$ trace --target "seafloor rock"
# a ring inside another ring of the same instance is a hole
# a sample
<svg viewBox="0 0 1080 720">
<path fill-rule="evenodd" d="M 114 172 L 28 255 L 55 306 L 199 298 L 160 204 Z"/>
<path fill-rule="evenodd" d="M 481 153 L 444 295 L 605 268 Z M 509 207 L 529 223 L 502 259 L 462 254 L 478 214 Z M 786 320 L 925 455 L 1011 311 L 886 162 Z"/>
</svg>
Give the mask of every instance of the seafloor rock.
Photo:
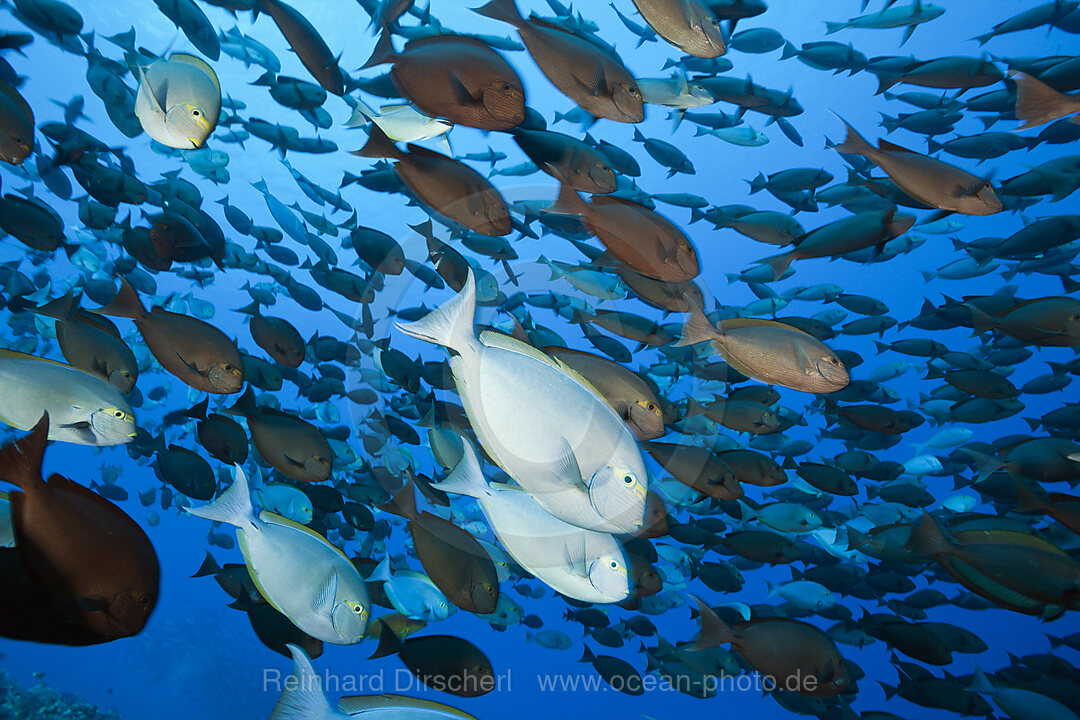
<svg viewBox="0 0 1080 720">
<path fill-rule="evenodd" d="M 104 712 L 78 696 L 68 693 L 63 693 L 42 684 L 32 688 L 27 688 L 19 684 L 7 673 L 0 669 L 0 717 L 4 720 L 119 720 L 119 715 L 114 712 Z"/>
</svg>

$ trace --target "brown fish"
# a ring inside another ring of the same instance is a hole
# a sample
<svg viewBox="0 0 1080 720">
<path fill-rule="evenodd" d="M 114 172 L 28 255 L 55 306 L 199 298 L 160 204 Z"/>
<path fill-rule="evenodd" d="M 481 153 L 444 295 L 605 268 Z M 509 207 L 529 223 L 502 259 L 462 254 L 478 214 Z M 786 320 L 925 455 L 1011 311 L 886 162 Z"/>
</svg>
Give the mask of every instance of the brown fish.
<svg viewBox="0 0 1080 720">
<path fill-rule="evenodd" d="M 256 343 L 279 364 L 288 368 L 298 368 L 304 361 L 306 354 L 306 345 L 296 328 L 286 320 L 276 317 L 262 316 L 258 302 L 254 302 L 238 311 L 250 314 L 249 330 Z"/>
<path fill-rule="evenodd" d="M 527 20 L 522 17 L 513 0 L 491 0 L 487 4 L 473 10 L 479 14 L 511 24 L 517 28 L 529 52 L 547 78 L 560 90 L 593 116 L 606 118 L 620 122 L 637 123 L 645 119 L 642 95 L 633 76 L 614 52 L 551 23 L 532 16 Z"/>
<path fill-rule="evenodd" d="M 482 651 L 470 642 L 458 637 L 443 635 L 431 635 L 407 638 L 403 642 L 387 625 L 383 625 L 378 647 L 371 657 L 376 658 L 397 654 L 407 667 L 425 686 L 461 697 L 477 697 L 487 694 L 496 688 L 497 681 L 490 661 Z"/>
<path fill-rule="evenodd" d="M 844 691 L 852 681 L 844 661 L 832 640 L 821 630 L 807 623 L 782 617 L 759 618 L 733 627 L 728 625 L 700 598 L 695 597 L 700 614 L 701 628 L 698 639 L 690 649 L 702 650 L 728 643 L 743 656 L 756 671 L 766 677 L 775 688 L 814 697 L 832 697 Z"/>
<path fill-rule="evenodd" d="M 548 346 L 542 350 L 567 365 L 587 379 L 597 389 L 624 420 L 637 440 L 644 441 L 659 438 L 665 433 L 663 414 L 659 400 L 653 390 L 641 377 L 619 364 L 588 352 L 578 351 L 558 346 Z"/>
<path fill-rule="evenodd" d="M 714 58 L 723 55 L 727 48 L 720 22 L 708 4 L 695 0 L 634 0 L 635 6 L 649 25 L 662 37 L 670 43 L 689 55 L 702 58 Z"/>
<path fill-rule="evenodd" d="M 29 435 L 0 449 L 0 478 L 18 486 L 21 492 L 11 492 L 12 515 L 17 547 L 29 577 L 52 596 L 66 596 L 77 611 L 72 614 L 86 630 L 108 638 L 131 637 L 142 629 L 157 601 L 160 569 L 155 551 L 141 528 L 120 509 L 104 498 L 64 477 L 54 474 L 46 482 L 41 475 L 41 466 L 47 441 L 49 422 L 47 412 Z"/>
<path fill-rule="evenodd" d="M 479 40 L 455 35 L 437 35 L 409 41 L 401 53 L 394 52 L 389 33 L 384 31 L 371 57 L 363 67 L 371 67 L 390 62 L 394 64 L 390 74 L 396 86 L 421 112 L 433 117 L 442 117 L 454 123 L 484 130 L 507 130 L 521 123 L 525 116 L 525 96 L 522 82 L 512 67 L 500 54 Z"/>
<path fill-rule="evenodd" d="M 254 18 L 260 10 L 271 16 L 289 44 L 306 68 L 325 90 L 339 96 L 343 96 L 345 91 L 345 80 L 336 58 L 318 32 L 304 16 L 294 8 L 281 0 L 257 0 L 253 4 Z"/>
<path fill-rule="evenodd" d="M 1020 130 L 1038 126 L 1076 112 L 1080 111 L 1080 96 L 1061 93 L 1037 79 L 1021 72 L 1012 72 L 1011 76 L 1016 85 L 1015 117 L 1025 122 L 1014 130 Z M 1080 116 L 1075 116 L 1069 120 L 1074 123 L 1080 123 Z"/>
<path fill-rule="evenodd" d="M 61 351 L 72 366 L 97 375 L 125 394 L 135 386 L 138 375 L 138 365 L 133 353 L 121 337 L 115 326 L 105 318 L 80 310 L 78 301 L 70 291 L 64 296 L 35 309 L 36 313 L 57 319 L 55 330 Z"/>
<path fill-rule="evenodd" d="M 645 445 L 646 451 L 668 472 L 678 481 L 710 498 L 718 500 L 734 500 L 743 496 L 743 489 L 731 468 L 715 454 L 704 448 L 680 444 L 651 442 Z"/>
<path fill-rule="evenodd" d="M 621 198 L 608 196 L 594 196 L 588 204 L 571 186 L 561 184 L 557 201 L 546 212 L 581 216 L 587 229 L 599 238 L 610 254 L 633 270 L 653 279 L 670 282 L 691 281 L 700 271 L 695 248 L 679 228 L 662 216 L 645 207 Z"/>
<path fill-rule="evenodd" d="M 273 409 L 256 405 L 254 394 L 250 384 L 246 391 L 226 413 L 245 417 L 252 441 L 265 461 L 288 477 L 301 482 L 320 482 L 329 478 L 332 472 L 333 453 L 325 437 L 315 426 L 295 416 Z"/>
<path fill-rule="evenodd" d="M 406 518 L 416 553 L 429 577 L 448 599 L 461 609 L 478 614 L 489 614 L 495 611 L 499 599 L 498 573 L 489 555 L 470 533 L 427 511 L 419 512 L 416 506 L 414 485 L 410 483 L 389 502 L 379 507 L 383 511 Z"/>
<path fill-rule="evenodd" d="M 121 279 L 120 289 L 115 298 L 106 306 L 91 312 L 133 319 L 151 353 L 165 369 L 193 388 L 210 393 L 223 394 L 237 393 L 243 386 L 244 378 L 243 365 L 239 351 L 234 342 L 218 329 L 199 319 L 167 311 L 157 305 L 147 313 L 134 289 L 125 279 Z"/>
<path fill-rule="evenodd" d="M 499 192 L 480 174 L 458 161 L 417 145 L 408 144 L 408 152 L 401 151 L 374 123 L 370 128 L 369 139 L 362 149 L 352 154 L 367 157 L 383 157 L 398 160 L 394 167 L 397 175 L 421 203 L 434 212 L 444 216 L 480 234 L 499 236 L 510 234 L 512 228 L 508 207 Z"/>
<path fill-rule="evenodd" d="M 34 144 L 34 116 L 31 107 L 16 89 L 5 80 L 0 79 L 0 160 L 16 166 L 20 165 L 32 153 Z"/>
</svg>

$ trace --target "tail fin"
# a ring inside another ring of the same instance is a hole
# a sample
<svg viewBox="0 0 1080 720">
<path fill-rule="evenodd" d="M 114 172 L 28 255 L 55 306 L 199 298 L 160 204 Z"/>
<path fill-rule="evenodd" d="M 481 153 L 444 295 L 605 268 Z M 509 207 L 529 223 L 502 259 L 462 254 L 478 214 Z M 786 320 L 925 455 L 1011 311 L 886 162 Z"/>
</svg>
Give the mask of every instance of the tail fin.
<svg viewBox="0 0 1080 720">
<path fill-rule="evenodd" d="M 378 506 L 380 510 L 401 517 L 411 520 L 417 518 L 419 514 L 417 509 L 415 495 L 415 487 L 411 481 L 387 502 Z"/>
<path fill-rule="evenodd" d="M 362 148 L 351 153 L 354 155 L 373 158 L 400 158 L 403 154 L 386 134 L 373 122 L 369 127 L 369 139 Z"/>
<path fill-rule="evenodd" d="M 66 320 L 71 319 L 78 308 L 78 303 L 75 298 L 73 290 L 64 295 L 34 309 L 35 313 L 61 320 Z"/>
<path fill-rule="evenodd" d="M 213 521 L 224 522 L 242 528 L 255 527 L 256 518 L 252 504 L 246 475 L 240 465 L 236 463 L 234 473 L 234 482 L 218 498 L 208 505 L 197 508 L 187 508 L 190 514 Z"/>
<path fill-rule="evenodd" d="M 287 646 L 292 654 L 295 666 L 293 675 L 296 681 L 285 683 L 283 691 L 268 720 L 326 720 L 340 714 L 330 704 L 323 691 L 321 678 L 316 674 L 306 653 L 298 646 L 290 643 Z"/>
<path fill-rule="evenodd" d="M 825 35 L 832 34 L 847 27 L 847 23 L 843 22 L 835 22 L 825 21 L 826 29 Z"/>
<path fill-rule="evenodd" d="M 473 8 L 473 11 L 481 15 L 508 23 L 516 27 L 521 26 L 525 22 L 513 0 L 492 0 L 478 8 Z"/>
<path fill-rule="evenodd" d="M 913 552 L 926 557 L 932 557 L 948 553 L 952 547 L 941 528 L 933 517 L 924 510 L 922 521 L 912 531 L 908 545 Z"/>
<path fill-rule="evenodd" d="M 256 412 L 256 405 L 252 385 L 248 384 L 246 389 L 231 407 L 225 409 L 224 412 L 229 415 L 248 417 Z"/>
<path fill-rule="evenodd" d="M 126 279 L 122 278 L 119 291 L 110 303 L 103 307 L 91 310 L 91 312 L 107 315 L 137 319 L 142 318 L 146 313 L 137 293 Z"/>
<path fill-rule="evenodd" d="M 847 130 L 847 135 L 843 143 L 836 145 L 834 149 L 841 153 L 866 155 L 869 152 L 873 152 L 874 148 L 845 120 L 838 115 L 837 116 L 844 124 Z"/>
<path fill-rule="evenodd" d="M 691 596 L 697 602 L 701 626 L 697 640 L 686 649 L 693 651 L 705 650 L 723 644 L 731 642 L 737 638 L 733 629 L 725 622 L 702 600 L 696 596 Z"/>
<path fill-rule="evenodd" d="M 785 273 L 796 256 L 794 251 L 763 258 L 760 262 L 769 266 L 773 272 L 773 280 L 779 280 Z"/>
<path fill-rule="evenodd" d="M 346 123 L 346 128 L 354 128 L 366 126 L 372 122 L 376 113 L 360 99 L 356 99 L 352 114 L 350 118 Z"/>
<path fill-rule="evenodd" d="M 379 38 L 371 55 L 365 63 L 360 69 L 363 69 L 393 62 L 397 56 L 392 43 L 390 31 L 384 29 Z"/>
<path fill-rule="evenodd" d="M 41 467 L 49 430 L 49 417 L 46 411 L 27 436 L 6 445 L 0 449 L 0 479 L 14 484 L 24 491 L 33 486 L 43 483 L 41 476 Z"/>
<path fill-rule="evenodd" d="M 488 482 L 484 476 L 475 450 L 470 441 L 463 439 L 463 454 L 459 462 L 445 479 L 437 483 L 433 487 L 444 492 L 479 498 L 489 494 Z"/>
<path fill-rule="evenodd" d="M 459 353 L 476 347 L 477 343 L 473 324 L 475 315 L 476 291 L 474 275 L 470 267 L 464 287 L 457 295 L 419 320 L 409 323 L 396 323 L 396 327 L 410 336 L 449 348 Z"/>
<path fill-rule="evenodd" d="M 191 577 L 194 578 L 215 575 L 217 575 L 222 569 L 213 556 L 212 556 L 208 550 L 201 566 Z"/>
<path fill-rule="evenodd" d="M 1038 126 L 1055 119 L 1071 111 L 1080 110 L 1075 99 L 1061 93 L 1041 81 L 1023 73 L 1017 72 L 1012 75 L 1016 85 L 1015 116 L 1025 122 L 1014 130 L 1021 130 Z"/>
<path fill-rule="evenodd" d="M 688 310 L 688 316 L 684 322 L 680 338 L 675 346 L 680 347 L 716 339 L 720 333 L 705 315 L 702 308 L 698 306 L 695 300 L 687 294 L 684 294 L 684 300 L 687 304 Z"/>
<path fill-rule="evenodd" d="M 588 206 L 581 196 L 572 188 L 565 184 L 560 184 L 558 197 L 556 201 L 544 211 L 550 213 L 576 215 L 582 216 L 586 214 Z"/>
</svg>

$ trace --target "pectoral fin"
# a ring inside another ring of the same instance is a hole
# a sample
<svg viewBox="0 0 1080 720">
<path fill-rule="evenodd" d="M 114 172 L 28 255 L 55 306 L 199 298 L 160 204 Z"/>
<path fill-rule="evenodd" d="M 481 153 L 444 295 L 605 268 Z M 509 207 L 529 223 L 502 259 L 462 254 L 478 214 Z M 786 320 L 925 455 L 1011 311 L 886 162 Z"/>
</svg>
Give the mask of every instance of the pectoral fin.
<svg viewBox="0 0 1080 720">
<path fill-rule="evenodd" d="M 330 615 L 333 608 L 338 586 L 338 577 L 337 572 L 332 572 L 328 577 L 326 582 L 314 600 L 312 605 L 312 609 L 315 614 L 322 616 Z"/>
</svg>

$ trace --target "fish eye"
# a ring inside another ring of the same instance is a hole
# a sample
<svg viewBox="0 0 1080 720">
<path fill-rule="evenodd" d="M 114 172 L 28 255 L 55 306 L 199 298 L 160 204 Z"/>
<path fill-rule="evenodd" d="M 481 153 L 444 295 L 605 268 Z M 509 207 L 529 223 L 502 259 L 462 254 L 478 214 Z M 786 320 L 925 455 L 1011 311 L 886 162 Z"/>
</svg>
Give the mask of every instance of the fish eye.
<svg viewBox="0 0 1080 720">
<path fill-rule="evenodd" d="M 626 474 L 622 479 L 625 485 L 631 485 L 635 483 L 635 479 L 632 475 Z"/>
<path fill-rule="evenodd" d="M 119 418 L 123 418 L 126 414 L 122 411 L 118 410 L 114 410 L 112 414 L 113 414 L 113 416 L 119 419 Z"/>
<path fill-rule="evenodd" d="M 364 611 L 362 606 L 359 604 L 357 604 L 353 606 L 353 611 L 355 615 L 362 615 Z"/>
<path fill-rule="evenodd" d="M 636 86 L 632 86 L 628 88 L 627 92 L 632 96 L 637 96 L 640 94 L 638 89 Z"/>
<path fill-rule="evenodd" d="M 830 357 L 829 360 L 830 363 L 835 366 L 838 366 L 840 363 L 839 359 L 835 357 Z"/>
<path fill-rule="evenodd" d="M 611 560 L 609 563 L 609 567 L 613 570 L 617 570 L 619 567 L 619 563 L 615 560 Z"/>
<path fill-rule="evenodd" d="M 193 111 L 192 109 L 192 114 L 194 117 L 198 117 L 200 116 L 200 112 L 198 109 L 194 109 Z"/>
</svg>

